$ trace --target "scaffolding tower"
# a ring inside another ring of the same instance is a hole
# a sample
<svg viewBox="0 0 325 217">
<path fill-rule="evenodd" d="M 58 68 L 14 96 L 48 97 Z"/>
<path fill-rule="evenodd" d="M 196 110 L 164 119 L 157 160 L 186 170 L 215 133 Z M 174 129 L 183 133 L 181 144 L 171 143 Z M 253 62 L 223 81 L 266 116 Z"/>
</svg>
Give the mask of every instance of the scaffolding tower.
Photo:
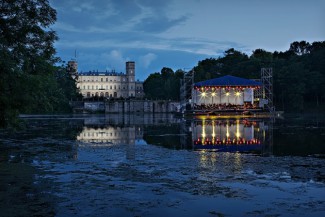
<svg viewBox="0 0 325 217">
<path fill-rule="evenodd" d="M 272 68 L 261 68 L 261 80 L 263 87 L 262 89 L 263 93 L 263 97 L 261 97 L 267 101 L 267 102 L 265 105 L 269 111 L 270 113 L 274 113 L 275 109 L 273 103 L 273 72 Z"/>
<path fill-rule="evenodd" d="M 186 108 L 187 111 L 190 104 L 191 108 L 193 107 L 192 92 L 194 81 L 194 70 L 190 70 L 190 71 L 184 73 L 183 79 L 181 79 L 180 92 L 180 97 L 181 107 Z"/>
</svg>

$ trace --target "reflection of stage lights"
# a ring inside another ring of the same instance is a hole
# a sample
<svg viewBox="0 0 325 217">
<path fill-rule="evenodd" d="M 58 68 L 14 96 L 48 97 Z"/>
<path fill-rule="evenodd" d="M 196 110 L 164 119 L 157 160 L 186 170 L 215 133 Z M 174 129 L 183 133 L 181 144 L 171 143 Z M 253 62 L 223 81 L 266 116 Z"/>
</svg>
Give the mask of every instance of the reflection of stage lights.
<svg viewBox="0 0 325 217">
<path fill-rule="evenodd" d="M 208 138 L 207 138 L 203 140 L 198 139 L 193 141 L 194 144 L 197 145 L 223 145 L 221 144 L 230 145 L 256 145 L 256 144 L 260 145 L 261 143 L 260 139 L 254 138 L 250 140 L 246 140 L 242 138 L 241 139 L 233 138 L 225 138 L 222 140 L 216 139 L 216 140 L 212 138 L 211 140 Z"/>
</svg>

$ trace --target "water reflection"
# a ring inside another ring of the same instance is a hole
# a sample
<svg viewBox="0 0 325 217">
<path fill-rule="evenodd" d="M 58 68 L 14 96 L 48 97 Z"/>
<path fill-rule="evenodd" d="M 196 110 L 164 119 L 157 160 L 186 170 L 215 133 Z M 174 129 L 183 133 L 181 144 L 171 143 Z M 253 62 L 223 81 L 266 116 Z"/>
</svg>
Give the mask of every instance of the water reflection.
<svg viewBox="0 0 325 217">
<path fill-rule="evenodd" d="M 98 143 L 122 144 L 134 144 L 136 139 L 142 139 L 143 135 L 143 131 L 141 127 L 129 126 L 117 127 L 119 126 L 106 126 L 102 128 L 93 127 L 89 126 L 85 126 L 82 132 L 77 136 L 77 140 L 85 142 Z"/>
<path fill-rule="evenodd" d="M 195 120 L 191 122 L 191 128 L 192 132 L 193 144 L 194 149 L 214 149 L 220 151 L 238 152 L 259 151 L 263 150 L 265 155 L 267 151 L 271 152 L 272 143 L 270 138 L 271 130 L 270 124 L 273 122 L 269 121 L 266 121 L 262 119 L 256 119 L 252 120 L 248 119 L 203 119 L 199 120 Z"/>
<path fill-rule="evenodd" d="M 149 114 L 144 115 L 116 115 L 94 116 L 89 116 L 84 119 L 84 126 L 82 131 L 77 137 L 78 141 L 86 142 L 99 145 L 118 144 L 134 144 L 138 141 L 143 140 L 144 128 L 146 126 L 165 126 L 171 124 L 175 124 L 179 122 L 179 119 L 174 119 L 173 115 L 167 114 L 155 115 Z"/>
<path fill-rule="evenodd" d="M 272 124 L 269 120 L 257 119 L 216 119 L 195 119 L 189 120 L 181 119 L 177 119 L 170 115 L 108 115 L 100 117 L 88 117 L 84 119 L 84 126 L 82 132 L 77 136 L 77 140 L 96 146 L 104 146 L 120 144 L 127 144 L 132 145 L 142 141 L 148 144 L 158 145 L 171 148 L 202 149 L 213 149 L 217 151 L 236 152 L 250 152 L 266 154 L 272 154 Z"/>
<path fill-rule="evenodd" d="M 217 204 L 221 215 L 253 215 L 257 213 L 261 215 L 285 215 L 296 216 L 303 213 L 309 216 L 324 216 L 324 184 L 325 124 L 324 119 L 308 119 L 298 116 L 293 119 L 276 120 L 273 128 L 273 122 L 267 119 L 253 119 L 210 117 L 192 120 L 175 118 L 171 115 L 98 115 L 90 116 L 76 115 L 71 117 L 49 118 L 33 118 L 26 121 L 28 127 L 18 132 L 0 131 L 0 187 L 0 208 L 2 216 L 70 216 L 83 215 L 104 216 L 110 213 L 114 216 L 157 216 L 165 216 L 171 213 L 180 216 L 206 216 L 214 213 Z M 261 157 L 240 152 L 277 155 L 277 157 Z M 176 151 L 171 149 L 192 149 Z"/>
</svg>

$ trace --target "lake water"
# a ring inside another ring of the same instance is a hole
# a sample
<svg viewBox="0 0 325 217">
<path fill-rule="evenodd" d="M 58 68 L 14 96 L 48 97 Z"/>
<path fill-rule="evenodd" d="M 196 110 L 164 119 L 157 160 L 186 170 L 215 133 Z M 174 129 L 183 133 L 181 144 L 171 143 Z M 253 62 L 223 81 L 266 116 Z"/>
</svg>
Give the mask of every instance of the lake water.
<svg viewBox="0 0 325 217">
<path fill-rule="evenodd" d="M 0 130 L 0 216 L 169 216 L 325 216 L 325 119 L 319 117 L 294 115 L 275 120 L 267 119 L 232 117 L 203 117 L 192 120 L 172 117 L 172 115 L 94 115 L 90 116 L 66 116 L 46 117 L 36 116 L 23 119 L 27 127 L 17 130 Z"/>
</svg>

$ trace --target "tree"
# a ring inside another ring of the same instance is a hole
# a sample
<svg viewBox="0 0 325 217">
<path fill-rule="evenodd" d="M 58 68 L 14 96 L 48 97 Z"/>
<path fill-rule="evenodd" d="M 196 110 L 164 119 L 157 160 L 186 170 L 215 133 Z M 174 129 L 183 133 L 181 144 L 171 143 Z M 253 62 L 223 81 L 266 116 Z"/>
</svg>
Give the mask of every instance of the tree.
<svg viewBox="0 0 325 217">
<path fill-rule="evenodd" d="M 161 77 L 165 80 L 169 79 L 168 78 L 173 76 L 174 72 L 171 68 L 163 67 L 161 70 Z"/>
<path fill-rule="evenodd" d="M 277 109 L 288 111 L 304 111 L 314 109 L 321 111 L 325 109 L 325 41 L 315 42 L 311 43 L 304 41 L 300 42 L 293 42 L 288 50 L 281 52 L 276 51 L 272 53 L 262 49 L 257 49 L 252 52 L 251 57 L 245 54 L 232 48 L 225 51 L 223 57 L 215 58 L 208 58 L 200 61 L 194 68 L 194 82 L 197 82 L 227 75 L 232 75 L 240 77 L 255 79 L 259 79 L 261 74 L 260 72 L 262 67 L 273 67 L 274 102 Z M 177 100 L 175 93 L 180 90 L 173 87 L 179 87 L 179 78 L 183 77 L 183 72 L 176 76 L 177 72 L 173 74 L 171 69 L 164 67 L 160 73 L 155 74 L 155 78 L 150 76 L 145 82 L 146 90 L 146 94 L 151 97 L 165 99 L 172 96 Z M 149 88 L 150 84 L 154 87 Z M 156 89 L 158 85 L 160 89 Z"/>
<path fill-rule="evenodd" d="M 184 72 L 182 70 L 178 70 L 174 73 L 175 72 L 171 69 L 166 67 L 162 68 L 161 73 L 157 72 L 149 75 L 149 76 L 144 82 L 144 90 L 146 97 L 153 99 L 175 100 L 179 100 L 180 90 L 180 81 L 183 77 Z"/>
<path fill-rule="evenodd" d="M 76 93 L 76 88 L 75 83 L 70 81 L 62 67 L 55 67 L 54 65 L 59 60 L 55 55 L 54 41 L 58 39 L 54 31 L 50 27 L 56 20 L 56 12 L 49 4 L 48 0 L 0 0 L 0 74 L 1 78 L 0 83 L 0 124 L 7 125 L 18 113 L 25 112 L 53 112 L 66 110 L 68 103 L 67 97 L 70 93 L 64 89 L 67 88 Z M 69 86 L 61 86 L 65 84 Z"/>
<path fill-rule="evenodd" d="M 290 44 L 289 52 L 290 51 L 291 51 L 297 55 L 301 55 L 306 54 L 310 52 L 311 46 L 308 42 L 304 41 L 301 41 L 299 42 L 296 41 Z"/>
<path fill-rule="evenodd" d="M 163 91 L 164 83 L 159 72 L 155 72 L 157 73 L 150 74 L 148 78 L 144 81 L 144 89 L 145 95 L 147 98 L 156 99 L 162 99 L 163 97 Z"/>
<path fill-rule="evenodd" d="M 49 29 L 50 25 L 54 24 L 56 20 L 56 11 L 50 7 L 48 0 L 1 0 L 0 19 L 0 32 L 1 30 L 0 39 L 2 49 L 10 51 L 12 57 L 19 65 L 26 72 L 30 72 L 35 71 L 35 65 L 39 59 L 52 60 L 55 51 L 53 44 L 57 37 L 53 30 Z"/>
<path fill-rule="evenodd" d="M 262 49 L 257 49 L 255 50 L 254 50 L 252 55 L 249 57 L 252 58 L 257 59 L 262 61 L 265 62 L 272 62 L 273 56 L 271 52 L 268 52 Z"/>
<path fill-rule="evenodd" d="M 219 70 L 221 69 L 222 65 L 223 64 L 219 63 L 219 59 L 211 58 L 209 58 L 198 62 L 198 66 L 194 67 L 195 74 L 194 72 L 194 78 L 195 82 L 206 80 L 217 77 L 219 74 L 220 76 Z"/>
</svg>

